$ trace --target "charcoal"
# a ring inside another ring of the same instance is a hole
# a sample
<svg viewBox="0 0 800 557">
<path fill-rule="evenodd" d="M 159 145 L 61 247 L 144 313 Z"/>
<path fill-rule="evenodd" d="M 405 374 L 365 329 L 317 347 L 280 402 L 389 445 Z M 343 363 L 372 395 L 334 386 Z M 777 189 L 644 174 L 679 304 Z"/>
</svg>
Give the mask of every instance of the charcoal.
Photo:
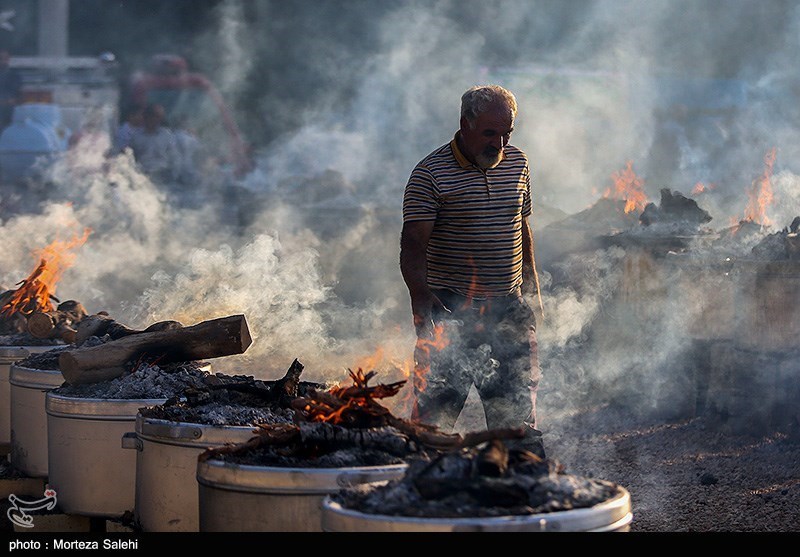
<svg viewBox="0 0 800 557">
<path fill-rule="evenodd" d="M 560 463 L 551 459 L 541 459 L 529 453 L 509 449 L 508 467 L 498 478 L 496 469 L 490 470 L 491 476 L 484 475 L 481 468 L 475 464 L 486 449 L 474 447 L 442 455 L 428 462 L 421 459 L 412 461 L 404 477 L 384 484 L 345 489 L 331 497 L 345 508 L 363 513 L 422 518 L 464 518 L 514 516 L 588 508 L 604 502 L 621 493 L 621 487 L 612 482 L 568 474 Z"/>
</svg>

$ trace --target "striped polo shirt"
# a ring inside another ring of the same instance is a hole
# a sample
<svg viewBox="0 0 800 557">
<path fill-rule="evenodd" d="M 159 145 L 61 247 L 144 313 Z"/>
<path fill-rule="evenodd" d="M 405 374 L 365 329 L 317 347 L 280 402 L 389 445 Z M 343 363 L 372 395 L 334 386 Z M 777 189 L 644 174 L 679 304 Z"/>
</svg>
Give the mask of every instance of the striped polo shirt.
<svg viewBox="0 0 800 557">
<path fill-rule="evenodd" d="M 423 158 L 414 169 L 405 188 L 403 203 L 403 221 L 435 221 L 427 251 L 428 270 L 427 281 L 429 287 L 449 289 L 475 300 L 507 295 L 522 285 L 522 221 L 532 213 L 530 172 L 527 156 L 518 148 L 508 145 L 504 149 L 502 162 L 493 169 L 483 170 L 471 164 L 459 150 L 455 139 Z"/>
</svg>

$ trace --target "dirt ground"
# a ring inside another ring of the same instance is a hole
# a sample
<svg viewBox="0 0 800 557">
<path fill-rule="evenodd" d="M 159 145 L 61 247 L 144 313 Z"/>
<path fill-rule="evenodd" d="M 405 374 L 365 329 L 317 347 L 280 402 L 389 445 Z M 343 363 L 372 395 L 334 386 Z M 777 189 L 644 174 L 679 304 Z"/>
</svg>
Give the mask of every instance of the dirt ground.
<svg viewBox="0 0 800 557">
<path fill-rule="evenodd" d="M 545 429 L 545 440 L 548 457 L 557 459 L 572 473 L 614 481 L 627 489 L 631 495 L 633 519 L 630 532 L 800 532 L 800 437 L 793 433 L 771 432 L 760 435 L 727 432 L 707 416 L 675 421 L 668 421 L 637 417 L 618 408 L 605 406 L 574 413 L 550 422 L 550 427 Z"/>
</svg>

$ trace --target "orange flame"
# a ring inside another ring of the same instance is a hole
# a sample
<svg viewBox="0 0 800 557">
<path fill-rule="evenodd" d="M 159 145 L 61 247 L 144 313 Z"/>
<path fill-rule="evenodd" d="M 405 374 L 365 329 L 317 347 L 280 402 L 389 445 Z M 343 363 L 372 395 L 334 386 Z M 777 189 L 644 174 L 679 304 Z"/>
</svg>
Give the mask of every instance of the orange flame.
<svg viewBox="0 0 800 557">
<path fill-rule="evenodd" d="M 624 212 L 627 214 L 635 210 L 642 212 L 647 204 L 647 197 L 643 189 L 644 181 L 636 175 L 632 168 L 632 161 L 628 161 L 625 170 L 614 172 L 611 177 L 614 183 L 613 187 L 608 187 L 602 197 L 613 199 L 626 201 Z"/>
<path fill-rule="evenodd" d="M 765 154 L 764 160 L 765 168 L 763 173 L 756 179 L 752 183 L 748 191 L 748 203 L 745 209 L 744 221 L 748 221 L 765 226 L 769 226 L 773 223 L 766 215 L 766 209 L 772 203 L 774 198 L 771 181 L 777 150 L 774 148 Z"/>
<path fill-rule="evenodd" d="M 18 283 L 19 287 L 10 297 L 6 304 L 0 310 L 0 316 L 9 317 L 17 313 L 29 315 L 37 311 L 52 311 L 54 308 L 50 298 L 55 295 L 56 286 L 64 270 L 73 264 L 75 257 L 73 251 L 84 244 L 91 232 L 90 228 L 85 228 L 81 236 L 75 236 L 69 241 L 57 240 L 33 254 L 41 261 L 28 278 Z"/>
<path fill-rule="evenodd" d="M 389 412 L 387 408 L 378 403 L 378 400 L 395 396 L 407 382 L 403 381 L 387 384 L 382 384 L 372 387 L 368 385 L 370 379 L 378 373 L 373 370 L 365 374 L 360 368 L 355 372 L 348 370 L 354 385 L 348 387 L 334 386 L 321 393 L 316 393 L 305 399 L 298 399 L 297 403 L 302 409 L 306 417 L 309 421 L 330 423 L 340 425 L 352 425 L 370 427 L 370 423 L 380 420 Z"/>
<path fill-rule="evenodd" d="M 699 181 L 694 187 L 692 191 L 692 195 L 699 195 L 708 191 L 716 188 L 716 184 L 713 183 L 705 184 Z"/>
<path fill-rule="evenodd" d="M 430 357 L 432 349 L 438 351 L 443 349 L 449 345 L 449 340 L 446 335 L 443 324 L 436 324 L 433 329 L 433 333 L 431 338 L 417 338 L 415 354 L 413 385 L 417 391 L 424 391 L 427 386 L 427 375 L 430 370 Z"/>
</svg>

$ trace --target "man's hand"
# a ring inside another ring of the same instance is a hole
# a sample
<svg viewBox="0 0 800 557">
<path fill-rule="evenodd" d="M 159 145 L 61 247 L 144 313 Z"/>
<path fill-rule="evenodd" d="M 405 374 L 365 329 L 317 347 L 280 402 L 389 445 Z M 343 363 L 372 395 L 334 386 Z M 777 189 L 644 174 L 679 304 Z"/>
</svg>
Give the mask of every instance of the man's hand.
<svg viewBox="0 0 800 557">
<path fill-rule="evenodd" d="M 450 311 L 430 289 L 425 289 L 420 292 L 411 296 L 411 301 L 414 324 L 418 338 L 432 339 L 434 335 L 434 328 L 433 315 L 434 309 L 444 312 L 449 313 Z"/>
</svg>

